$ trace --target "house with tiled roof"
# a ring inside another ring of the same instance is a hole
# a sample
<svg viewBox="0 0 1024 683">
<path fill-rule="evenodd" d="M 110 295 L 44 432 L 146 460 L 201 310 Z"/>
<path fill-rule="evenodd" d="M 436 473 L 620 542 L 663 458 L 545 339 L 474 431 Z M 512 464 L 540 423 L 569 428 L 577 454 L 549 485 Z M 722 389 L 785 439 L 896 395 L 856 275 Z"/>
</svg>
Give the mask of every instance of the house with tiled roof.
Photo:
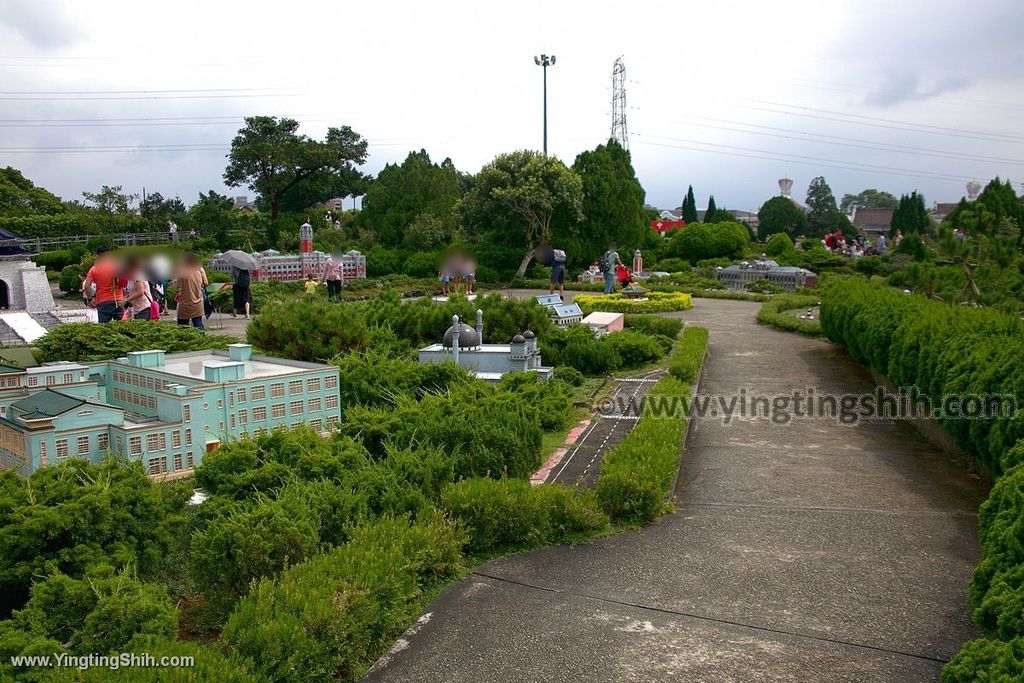
<svg viewBox="0 0 1024 683">
<path fill-rule="evenodd" d="M 854 228 L 859 230 L 862 229 L 868 233 L 879 234 L 887 234 L 890 230 L 894 209 L 890 208 L 865 208 L 854 206 L 851 221 Z"/>
</svg>

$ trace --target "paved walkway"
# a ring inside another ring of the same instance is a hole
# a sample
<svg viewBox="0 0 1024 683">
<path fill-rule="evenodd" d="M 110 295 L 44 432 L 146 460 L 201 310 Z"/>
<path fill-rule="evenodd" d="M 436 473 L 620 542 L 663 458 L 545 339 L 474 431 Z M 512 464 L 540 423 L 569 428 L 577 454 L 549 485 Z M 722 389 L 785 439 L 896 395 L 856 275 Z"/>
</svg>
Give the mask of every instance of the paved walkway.
<svg viewBox="0 0 1024 683">
<path fill-rule="evenodd" d="M 866 424 L 848 428 L 823 419 L 783 427 L 742 419 L 727 425 L 709 419 L 696 425 L 677 492 L 677 512 L 640 531 L 623 533 L 576 547 L 557 547 L 495 560 L 438 596 L 416 626 L 368 678 L 374 681 L 851 681 L 935 681 L 942 665 L 974 631 L 965 606 L 967 585 L 977 557 L 976 512 L 986 487 L 932 447 L 906 425 Z M 778 392 L 811 386 L 821 391 L 865 392 L 873 386 L 867 374 L 830 344 L 757 326 L 755 303 L 696 299 L 694 309 L 680 316 L 712 329 L 704 392 Z"/>
</svg>

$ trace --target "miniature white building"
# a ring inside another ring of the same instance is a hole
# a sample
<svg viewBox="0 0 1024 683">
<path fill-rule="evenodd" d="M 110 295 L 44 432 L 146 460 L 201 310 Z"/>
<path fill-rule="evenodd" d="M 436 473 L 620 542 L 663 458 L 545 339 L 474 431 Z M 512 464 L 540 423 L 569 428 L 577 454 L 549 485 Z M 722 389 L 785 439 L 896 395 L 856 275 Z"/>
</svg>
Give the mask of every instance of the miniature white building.
<svg viewBox="0 0 1024 683">
<path fill-rule="evenodd" d="M 542 366 L 535 334 L 529 330 L 514 336 L 509 344 L 483 344 L 483 310 L 476 311 L 476 329 L 460 322 L 457 315 L 452 317 L 452 325 L 445 333 L 441 343 L 430 345 L 419 350 L 418 357 L 420 363 L 432 363 L 453 362 L 469 371 L 478 378 L 489 381 L 498 381 L 507 372 L 535 372 L 546 380 L 553 376 L 554 368 Z"/>
<path fill-rule="evenodd" d="M 577 282 L 596 283 L 604 283 L 604 276 L 598 265 L 592 264 L 589 268 L 578 275 Z"/>
<path fill-rule="evenodd" d="M 539 304 L 548 308 L 552 320 L 557 326 L 562 327 L 581 322 L 583 315 L 581 310 L 576 303 L 565 304 L 559 295 L 555 294 L 549 294 L 547 295 L 537 295 L 536 299 Z"/>
<path fill-rule="evenodd" d="M 582 319 L 582 324 L 588 325 L 597 336 L 602 336 L 609 333 L 620 331 L 624 328 L 624 317 L 623 313 L 603 312 L 594 311 Z"/>
</svg>

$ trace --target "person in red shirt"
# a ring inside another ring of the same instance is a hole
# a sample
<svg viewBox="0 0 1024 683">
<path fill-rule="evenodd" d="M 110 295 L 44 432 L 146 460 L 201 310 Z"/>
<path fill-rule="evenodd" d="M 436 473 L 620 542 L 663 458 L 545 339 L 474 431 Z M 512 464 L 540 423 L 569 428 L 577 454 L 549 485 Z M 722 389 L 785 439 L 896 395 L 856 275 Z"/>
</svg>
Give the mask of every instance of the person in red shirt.
<svg viewBox="0 0 1024 683">
<path fill-rule="evenodd" d="M 621 263 L 619 263 L 616 268 L 617 277 L 621 287 L 625 288 L 631 283 L 631 272 L 626 266 Z"/>
<path fill-rule="evenodd" d="M 88 303 L 97 309 L 98 317 L 98 322 L 103 323 L 121 319 L 123 313 L 121 306 L 123 299 L 123 283 L 119 275 L 119 265 L 116 260 L 106 247 L 98 247 L 96 262 L 90 269 L 83 284 L 83 292 L 89 295 Z M 95 294 L 91 293 L 95 285 Z"/>
</svg>

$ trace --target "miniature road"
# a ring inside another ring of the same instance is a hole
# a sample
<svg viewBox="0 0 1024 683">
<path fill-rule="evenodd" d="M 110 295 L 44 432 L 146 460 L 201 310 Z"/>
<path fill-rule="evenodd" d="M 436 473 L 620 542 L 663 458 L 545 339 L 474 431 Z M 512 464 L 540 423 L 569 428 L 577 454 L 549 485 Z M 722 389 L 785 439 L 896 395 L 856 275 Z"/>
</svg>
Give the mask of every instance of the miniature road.
<svg viewBox="0 0 1024 683">
<path fill-rule="evenodd" d="M 842 426 L 828 420 L 796 421 L 786 428 L 747 419 L 725 423 L 708 420 L 695 423 L 676 494 L 677 512 L 639 531 L 621 533 L 575 547 L 555 547 L 494 560 L 437 596 L 417 625 L 367 677 L 372 681 L 799 681 L 901 682 L 933 681 L 964 640 L 976 636 L 965 605 L 968 581 L 977 558 L 976 511 L 987 490 L 984 484 L 939 452 L 906 424 Z M 754 303 L 697 299 L 694 308 L 678 316 L 711 328 L 703 392 L 782 391 L 813 386 L 822 391 L 864 392 L 874 386 L 866 372 L 830 344 L 756 325 Z"/>
<path fill-rule="evenodd" d="M 595 486 L 603 456 L 612 449 L 632 430 L 640 413 L 643 401 L 655 381 L 665 373 L 662 369 L 616 380 L 615 388 L 606 403 L 612 410 L 602 412 L 591 423 L 560 462 L 552 470 L 546 481 L 591 488 Z"/>
</svg>

